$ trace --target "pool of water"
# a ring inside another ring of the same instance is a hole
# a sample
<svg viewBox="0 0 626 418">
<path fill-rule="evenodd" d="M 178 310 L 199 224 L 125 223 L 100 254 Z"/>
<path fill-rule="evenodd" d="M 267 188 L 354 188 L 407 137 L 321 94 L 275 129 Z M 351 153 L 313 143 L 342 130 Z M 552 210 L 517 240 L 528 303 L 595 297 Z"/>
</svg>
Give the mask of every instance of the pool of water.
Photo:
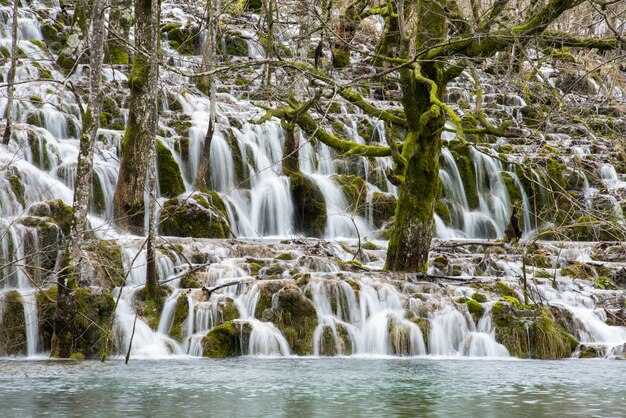
<svg viewBox="0 0 626 418">
<path fill-rule="evenodd" d="M 102 363 L 94 361 L 0 360 L 0 416 L 135 416 L 306 417 L 390 416 L 405 417 L 538 417 L 542 416 L 577 417 L 626 417 L 626 362 L 602 360 L 574 360 L 554 361 L 356 358 L 267 358 L 245 357 L 225 360 L 203 359 L 133 360 L 126 366 L 122 361 L 113 360 Z"/>
</svg>

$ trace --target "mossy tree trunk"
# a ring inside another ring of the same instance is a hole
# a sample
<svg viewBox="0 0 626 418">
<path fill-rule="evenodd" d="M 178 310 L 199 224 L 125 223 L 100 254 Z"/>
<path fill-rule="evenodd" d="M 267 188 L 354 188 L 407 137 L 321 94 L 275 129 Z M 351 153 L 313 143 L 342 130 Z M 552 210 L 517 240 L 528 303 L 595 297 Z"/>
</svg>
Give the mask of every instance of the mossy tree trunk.
<svg viewBox="0 0 626 418">
<path fill-rule="evenodd" d="M 7 83 L 7 93 L 8 99 L 5 114 L 6 123 L 3 135 L 3 144 L 8 144 L 10 140 L 12 128 L 12 112 L 15 87 L 15 79 L 17 63 L 18 47 L 18 9 L 20 1 L 18 0 L 13 0 L 12 15 L 11 40 L 11 57 Z"/>
<path fill-rule="evenodd" d="M 130 56 L 128 44 L 129 40 L 130 29 L 132 18 L 132 0 L 111 0 L 108 31 L 108 38 L 106 46 L 106 62 L 112 64 L 129 64 L 130 60 Z"/>
<path fill-rule="evenodd" d="M 390 239 L 385 268 L 392 271 L 410 271 L 425 272 L 427 268 L 428 256 L 432 238 L 434 212 L 439 182 L 439 156 L 441 148 L 441 133 L 445 124 L 444 110 L 439 106 L 445 95 L 444 66 L 442 62 L 429 62 L 412 69 L 401 70 L 402 102 L 407 121 L 408 132 L 404 140 L 402 156 L 407 165 L 403 182 L 400 187 L 395 216 L 395 220 Z M 424 0 L 416 3 L 418 16 L 414 42 L 418 45 L 428 46 L 432 42 L 443 38 L 446 30 L 446 20 L 442 2 L 431 0 Z M 411 48 L 410 42 L 401 30 L 397 33 L 397 43 L 405 56 Z M 397 26 L 402 29 L 402 23 Z"/>
<path fill-rule="evenodd" d="M 147 185 L 148 155 L 154 146 L 158 115 L 157 96 L 158 62 L 151 62 L 150 56 L 146 56 L 144 50 L 151 54 L 158 45 L 158 28 L 160 5 L 160 0 L 135 0 L 135 52 L 128 82 L 130 89 L 129 118 L 121 148 L 121 159 L 118 179 L 114 199 L 114 205 L 116 220 L 121 229 L 130 232 L 140 234 L 144 232 L 145 209 L 144 194 Z M 157 9 L 157 16 L 153 16 L 153 9 Z M 153 29 L 153 21 L 156 21 L 157 29 Z"/>
</svg>

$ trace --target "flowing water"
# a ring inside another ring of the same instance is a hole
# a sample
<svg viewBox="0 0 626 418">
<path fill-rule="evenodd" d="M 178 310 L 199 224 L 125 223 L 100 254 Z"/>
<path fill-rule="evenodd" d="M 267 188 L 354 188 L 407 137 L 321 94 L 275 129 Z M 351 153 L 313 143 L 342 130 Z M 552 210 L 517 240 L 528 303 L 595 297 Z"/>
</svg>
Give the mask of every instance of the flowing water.
<svg viewBox="0 0 626 418">
<path fill-rule="evenodd" d="M 405 417 L 492 417 L 525 418 L 530 416 L 589 417 L 623 417 L 626 398 L 626 363 L 600 360 L 561 361 L 443 360 L 374 358 L 271 359 L 246 357 L 226 360 L 205 360 L 184 359 L 161 361 L 131 361 L 127 366 L 120 361 L 96 362 L 30 361 L 26 362 L 0 361 L 0 410 L 3 416 L 132 416 L 169 417 L 173 416 L 288 417 L 388 416 Z"/>
</svg>

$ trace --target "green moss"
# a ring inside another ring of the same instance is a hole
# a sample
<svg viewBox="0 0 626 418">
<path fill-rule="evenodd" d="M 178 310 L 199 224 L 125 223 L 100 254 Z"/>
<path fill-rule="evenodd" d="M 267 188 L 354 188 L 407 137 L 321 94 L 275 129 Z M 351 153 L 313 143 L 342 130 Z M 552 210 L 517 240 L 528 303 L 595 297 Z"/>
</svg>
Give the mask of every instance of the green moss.
<svg viewBox="0 0 626 418">
<path fill-rule="evenodd" d="M 476 183 L 476 177 L 474 169 L 473 159 L 471 153 L 471 149 L 469 145 L 457 140 L 448 142 L 448 147 L 454 158 L 462 180 L 470 208 L 474 209 L 479 206 L 478 191 Z"/>
<path fill-rule="evenodd" d="M 2 309 L 0 313 L 0 355 L 4 356 L 9 355 L 25 355 L 27 350 L 26 331 L 26 323 L 23 305 L 23 299 L 18 291 L 8 291 L 2 298 Z"/>
<path fill-rule="evenodd" d="M 294 255 L 288 252 L 286 253 L 282 253 L 275 257 L 278 260 L 284 260 L 286 261 L 293 260 L 295 259 Z"/>
<path fill-rule="evenodd" d="M 562 276 L 568 276 L 575 279 L 588 280 L 593 280 L 595 277 L 595 272 L 593 267 L 585 263 L 573 262 L 574 263 L 569 263 L 566 267 L 562 268 L 560 272 Z"/>
<path fill-rule="evenodd" d="M 549 158 L 546 164 L 546 173 L 556 191 L 566 189 L 567 183 L 564 174 L 567 170 L 566 166 L 558 161 L 554 158 Z"/>
<path fill-rule="evenodd" d="M 520 305 L 520 301 L 516 297 L 510 296 L 503 296 L 504 300 L 512 305 L 516 307 L 519 307 Z"/>
<path fill-rule="evenodd" d="M 203 357 L 220 358 L 224 358 L 246 354 L 247 343 L 251 330 L 250 324 L 237 321 L 230 321 L 215 327 L 202 339 Z"/>
<path fill-rule="evenodd" d="M 232 299 L 228 299 L 223 305 L 221 313 L 222 313 L 222 318 L 223 322 L 227 322 L 232 321 L 239 318 L 240 316 L 239 310 Z"/>
<path fill-rule="evenodd" d="M 436 205 L 435 210 L 435 214 L 437 214 L 446 225 L 450 225 L 452 222 L 452 215 L 448 206 L 448 205 L 443 202 L 444 201 L 439 200 Z"/>
<path fill-rule="evenodd" d="M 196 35 L 190 28 L 183 27 L 183 25 L 176 23 L 170 23 L 172 22 L 161 25 L 161 32 L 166 35 L 169 43 L 172 48 L 176 50 L 182 55 L 193 55 L 196 53 L 196 49 L 194 39 Z"/>
<path fill-rule="evenodd" d="M 102 347 L 103 339 L 103 330 L 109 327 L 108 321 L 113 317 L 115 302 L 110 291 L 106 290 L 101 291 L 88 288 L 77 288 L 75 291 L 76 309 L 74 348 L 74 353 L 78 353 L 88 358 L 98 357 L 104 348 L 108 352 L 110 347 L 106 348 Z"/>
<path fill-rule="evenodd" d="M 379 248 L 377 245 L 369 241 L 366 241 L 362 246 L 363 249 L 368 250 L 378 250 Z"/>
<path fill-rule="evenodd" d="M 10 50 L 6 47 L 4 46 L 0 46 L 0 53 L 5 59 L 9 59 L 11 58 L 11 54 Z"/>
<path fill-rule="evenodd" d="M 109 59 L 111 64 L 118 65 L 125 65 L 129 64 L 130 60 L 129 54 L 127 49 L 122 46 L 115 44 L 109 43 L 107 46 L 107 56 Z"/>
<path fill-rule="evenodd" d="M 72 358 L 92 358 L 99 357 L 102 351 L 110 352 L 111 347 L 103 347 L 105 329 L 109 329 L 115 305 L 114 298 L 109 290 L 103 290 L 87 288 L 77 288 L 74 293 L 76 305 L 76 315 L 74 324 L 73 343 L 73 353 Z M 41 349 L 50 351 L 54 327 L 54 319 L 56 308 L 57 290 L 56 286 L 38 293 L 36 298 L 39 322 Z"/>
<path fill-rule="evenodd" d="M 47 206 L 48 206 L 50 211 L 50 215 L 49 215 L 60 228 L 64 235 L 68 237 L 70 233 L 71 224 L 72 216 L 72 208 L 68 205 L 61 199 L 57 199 L 46 202 Z"/>
<path fill-rule="evenodd" d="M 169 334 L 172 338 L 182 343 L 184 336 L 184 326 L 189 314 L 189 308 L 188 299 L 186 294 L 181 294 L 177 300 L 176 307 L 172 324 Z"/>
<path fill-rule="evenodd" d="M 537 305 L 521 305 L 517 307 L 507 303 L 497 302 L 492 309 L 492 318 L 496 327 L 496 339 L 508 349 L 511 355 L 523 358 L 552 359 L 570 357 L 577 346 L 579 342 L 568 333 L 563 325 L 558 323 L 549 308 Z"/>
<path fill-rule="evenodd" d="M 471 297 L 472 297 L 472 299 L 480 303 L 488 302 L 486 301 L 488 300 L 487 297 L 483 294 L 478 292 L 474 292 Z"/>
<path fill-rule="evenodd" d="M 552 267 L 552 263 L 550 258 L 548 255 L 541 253 L 535 253 L 537 254 L 533 254 L 530 258 L 526 260 L 526 264 L 527 264 L 531 266 L 542 268 L 548 268 Z"/>
<path fill-rule="evenodd" d="M 157 161 L 159 184 L 159 188 L 162 196 L 167 197 L 173 197 L 185 192 L 185 187 L 179 167 L 170 150 L 161 142 L 157 140 Z"/>
<path fill-rule="evenodd" d="M 160 320 L 160 316 L 166 299 L 169 293 L 168 289 L 165 287 L 160 287 L 156 300 L 147 297 L 147 289 L 144 287 L 135 292 L 133 302 L 137 314 L 145 319 L 148 324 L 153 330 L 157 330 Z"/>
<path fill-rule="evenodd" d="M 466 303 L 468 310 L 474 319 L 476 321 L 477 321 L 483 316 L 484 312 L 484 307 L 477 301 L 473 299 L 469 299 Z"/>
<path fill-rule="evenodd" d="M 495 288 L 497 292 L 503 296 L 508 296 L 516 298 L 517 297 L 517 293 L 509 286 L 503 282 L 498 280 L 495 284 Z"/>
<path fill-rule="evenodd" d="M 225 50 L 222 50 L 221 42 L 217 50 L 224 54 L 234 56 L 241 56 L 245 57 L 248 56 L 248 46 L 246 40 L 241 37 L 241 35 L 234 33 L 224 35 L 224 40 Z"/>
<path fill-rule="evenodd" d="M 31 162 L 39 168 L 45 170 L 49 170 L 51 167 L 50 159 L 47 147 L 47 140 L 34 132 L 29 132 L 27 137 L 33 161 Z M 41 125 L 40 116 L 43 117 L 38 110 L 37 112 L 29 112 L 27 116 L 27 123 L 36 126 Z"/>
<path fill-rule="evenodd" d="M 594 287 L 605 290 L 615 290 L 616 286 L 612 279 L 608 277 L 604 276 L 599 276 L 594 282 Z"/>
<path fill-rule="evenodd" d="M 319 187 L 310 178 L 299 173 L 290 173 L 290 185 L 294 206 L 294 224 L 296 231 L 312 237 L 323 237 L 327 218 L 327 213 L 326 200 Z"/>
<path fill-rule="evenodd" d="M 17 200 L 23 207 L 25 206 L 24 193 L 25 190 L 20 178 L 16 175 L 11 175 L 9 179 L 10 185 L 13 192 Z"/>
<path fill-rule="evenodd" d="M 332 60 L 334 68 L 344 68 L 350 65 L 350 53 L 348 49 L 338 48 L 334 48 L 332 52 Z"/>
<path fill-rule="evenodd" d="M 201 288 L 202 284 L 197 274 L 192 273 L 185 276 L 180 280 L 180 288 Z"/>
<path fill-rule="evenodd" d="M 433 262 L 433 266 L 441 270 L 445 270 L 448 266 L 448 261 L 447 257 L 440 255 L 434 258 Z"/>
<path fill-rule="evenodd" d="M 120 245 L 117 241 L 111 240 L 98 240 L 95 247 L 90 249 L 94 255 L 91 260 L 96 270 L 96 282 L 101 286 L 112 290 L 113 288 L 122 286 L 125 280 L 125 272 L 122 255 L 122 250 Z"/>
<path fill-rule="evenodd" d="M 172 236 L 203 238 L 229 238 L 232 234 L 227 218 L 224 215 L 215 205 L 210 205 L 208 201 L 203 197 L 194 195 L 194 198 L 181 199 L 175 198 L 166 201 L 161 212 L 160 225 L 160 230 L 162 234 Z"/>
<path fill-rule="evenodd" d="M 522 193 L 516 183 L 510 172 L 503 171 L 501 173 L 501 177 L 504 182 L 506 188 L 510 199 L 512 204 L 520 206 L 523 200 Z"/>
<path fill-rule="evenodd" d="M 46 45 L 41 41 L 37 40 L 30 40 L 29 42 L 34 45 L 41 49 L 42 51 L 46 51 L 47 49 Z"/>
</svg>

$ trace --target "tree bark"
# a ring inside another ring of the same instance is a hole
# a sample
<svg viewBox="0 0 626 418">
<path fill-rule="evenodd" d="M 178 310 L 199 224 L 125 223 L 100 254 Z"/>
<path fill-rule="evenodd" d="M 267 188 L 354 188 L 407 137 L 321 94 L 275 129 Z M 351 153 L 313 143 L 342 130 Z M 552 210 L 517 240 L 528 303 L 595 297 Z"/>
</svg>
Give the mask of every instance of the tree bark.
<svg viewBox="0 0 626 418">
<path fill-rule="evenodd" d="M 395 220 L 390 239 L 385 268 L 392 271 L 426 272 L 434 222 L 434 209 L 439 188 L 439 156 L 441 148 L 441 133 L 445 124 L 445 117 L 440 105 L 445 95 L 444 67 L 442 62 L 428 62 L 415 70 L 409 69 L 402 70 L 400 80 L 403 94 L 402 103 L 407 120 L 408 129 L 401 155 L 406 162 L 404 181 L 400 187 L 395 216 Z M 414 43 L 426 46 L 443 38 L 446 30 L 446 21 L 442 3 L 434 0 L 423 0 L 417 6 L 418 18 Z M 403 56 L 408 54 L 410 46 L 406 40 L 398 40 Z"/>
<path fill-rule="evenodd" d="M 11 51 L 11 56 L 10 67 L 8 72 L 7 89 L 8 100 L 5 115 L 6 123 L 3 135 L 3 144 L 7 145 L 10 140 L 12 132 L 12 111 L 14 98 L 16 69 L 17 65 L 18 45 L 18 14 L 19 0 L 13 0 L 12 17 L 11 42 L 12 46 Z"/>
<path fill-rule="evenodd" d="M 200 89 L 208 94 L 210 98 L 209 121 L 202 152 L 195 178 L 194 187 L 198 190 L 203 191 L 207 191 L 211 188 L 210 181 L 210 151 L 212 139 L 215 130 L 216 114 L 216 89 L 214 76 L 210 75 L 199 78 L 198 85 Z M 210 0 L 207 4 L 207 12 L 208 30 L 207 39 L 204 46 L 202 67 L 202 71 L 209 71 L 214 67 L 215 63 L 216 39 L 216 33 L 217 23 L 216 18 L 220 13 L 220 0 Z"/>
<path fill-rule="evenodd" d="M 158 48 L 160 12 L 160 1 L 152 0 L 150 14 L 150 64 L 149 62 L 150 71 L 148 81 L 151 90 L 154 94 L 150 99 L 150 111 L 152 112 L 151 125 L 152 138 L 150 139 L 148 164 L 147 181 L 149 190 L 148 215 L 147 257 L 146 276 L 146 285 L 147 297 L 157 301 L 159 294 L 159 286 L 156 268 L 155 241 L 157 230 L 156 209 L 157 197 L 156 174 L 157 169 L 156 158 L 156 139 L 155 135 L 158 128 L 158 114 L 157 89 L 159 64 L 158 55 Z"/>
<path fill-rule="evenodd" d="M 76 303 L 74 293 L 77 284 L 84 287 L 89 284 L 85 273 L 83 255 L 87 225 L 87 214 L 89 198 L 92 186 L 94 147 L 96 140 L 102 103 L 101 84 L 102 64 L 104 44 L 104 13 L 106 5 L 106 0 L 93 0 L 90 34 L 86 39 L 90 49 L 90 85 L 88 109 L 83 116 L 83 130 L 81 137 L 76 174 L 72 213 L 71 230 L 68 245 L 63 261 L 63 267 L 57 277 L 57 301 L 54 322 L 54 334 L 52 340 L 51 357 L 69 358 L 73 354 L 74 348 L 74 324 L 76 316 Z"/>
<path fill-rule="evenodd" d="M 94 148 L 96 142 L 102 104 L 102 93 L 101 89 L 104 42 L 104 13 L 106 5 L 106 0 L 94 0 L 92 14 L 90 36 L 88 40 L 90 47 L 90 85 L 88 109 L 83 116 L 83 129 L 77 163 L 72 212 L 71 232 L 69 240 L 70 264 L 74 266 L 79 285 L 84 286 L 88 285 L 84 272 L 83 250 L 85 243 L 86 232 L 88 224 L 87 217 L 89 198 L 92 187 Z"/>
<path fill-rule="evenodd" d="M 145 219 L 145 206 L 144 197 L 148 168 L 147 158 L 154 143 L 157 123 L 157 91 L 158 63 L 151 61 L 145 54 L 151 54 L 158 44 L 158 29 L 160 0 L 135 1 L 135 52 L 128 82 L 130 90 L 129 117 L 124 138 L 121 147 L 121 158 L 118 181 L 114 198 L 114 206 L 117 223 L 123 231 L 139 234 L 144 233 Z M 158 13 L 154 17 L 154 8 Z M 156 24 L 156 31 L 151 27 Z"/>
</svg>

